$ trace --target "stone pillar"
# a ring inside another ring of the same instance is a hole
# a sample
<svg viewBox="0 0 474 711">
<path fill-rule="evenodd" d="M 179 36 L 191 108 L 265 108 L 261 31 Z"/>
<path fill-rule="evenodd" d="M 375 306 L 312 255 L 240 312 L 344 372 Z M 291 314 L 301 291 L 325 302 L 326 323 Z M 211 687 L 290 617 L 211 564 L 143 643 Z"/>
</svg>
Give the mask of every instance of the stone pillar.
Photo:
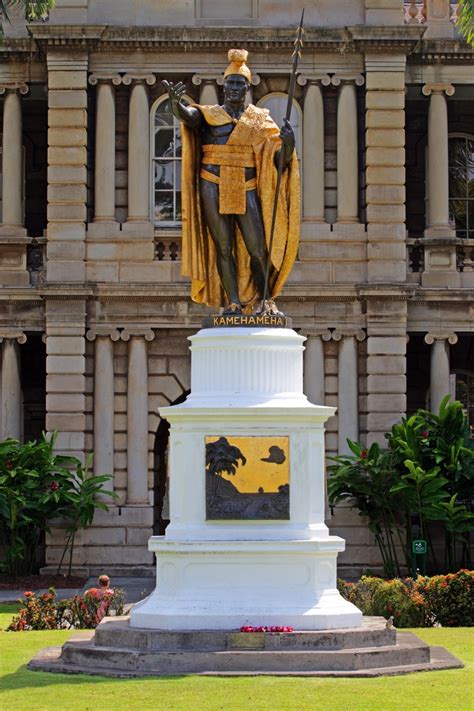
<svg viewBox="0 0 474 711">
<path fill-rule="evenodd" d="M 115 222 L 115 90 L 113 82 L 116 84 L 120 82 L 120 78 L 108 79 L 93 75 L 89 76 L 89 83 L 97 86 L 96 123 L 95 150 L 95 210 L 94 221 Z"/>
<path fill-rule="evenodd" d="M 105 327 L 97 326 L 87 332 L 87 339 L 95 342 L 94 367 L 94 401 L 93 424 L 94 452 L 94 474 L 114 474 L 114 342 L 119 340 L 120 336 L 118 330 Z"/>
<path fill-rule="evenodd" d="M 339 93 L 337 109 L 337 223 L 358 223 L 358 144 L 356 87 L 352 81 L 342 83 Z"/>
<path fill-rule="evenodd" d="M 453 96 L 455 89 L 451 84 L 425 84 L 422 90 L 423 94 L 430 97 L 428 117 L 428 202 L 427 229 L 424 236 L 433 237 L 454 236 L 449 224 L 449 180 L 448 157 L 448 119 L 446 95 Z"/>
<path fill-rule="evenodd" d="M 57 300 L 53 298 L 46 301 L 46 426 L 48 433 L 58 429 L 57 449 L 64 454 L 76 456 L 83 459 L 86 448 L 85 381 L 86 360 L 85 355 L 85 335 L 86 303 L 82 300 Z"/>
<path fill-rule="evenodd" d="M 123 329 L 121 336 L 122 340 L 129 341 L 127 400 L 127 468 L 128 472 L 127 491 L 127 505 L 142 505 L 149 503 L 148 482 L 148 377 L 147 342 L 154 340 L 154 332 L 150 330 Z"/>
<path fill-rule="evenodd" d="M 451 20 L 452 10 L 452 4 L 450 0 L 430 0 L 425 3 L 426 21 L 426 29 L 423 35 L 423 39 L 453 39 L 455 35 L 455 29 L 454 24 Z"/>
<path fill-rule="evenodd" d="M 367 406 L 368 415 L 367 430 L 367 445 L 377 442 L 382 447 L 386 446 L 385 433 L 406 414 L 406 354 L 407 334 L 406 330 L 407 314 L 407 301 L 386 301 L 368 300 L 367 305 Z"/>
<path fill-rule="evenodd" d="M 405 55 L 369 54 L 365 56 L 367 90 L 366 95 L 366 152 L 367 254 L 367 282 L 405 282 L 406 278 L 405 169 Z"/>
<path fill-rule="evenodd" d="M 0 332 L 0 342 L 3 342 L 3 350 L 1 370 L 1 438 L 5 439 L 10 437 L 19 440 L 22 436 L 23 427 L 22 418 L 22 396 L 20 355 L 19 344 L 25 343 L 27 339 L 25 334 L 20 331 Z"/>
<path fill-rule="evenodd" d="M 7 89 L 3 109 L 3 137 L 2 160 L 2 225 L 11 228 L 23 228 L 23 151 L 22 128 L 22 111 L 20 93 L 15 89 Z"/>
<path fill-rule="evenodd" d="M 136 227 L 130 223 L 142 223 L 145 231 L 151 226 L 150 219 L 150 142 L 149 138 L 150 128 L 149 124 L 150 118 L 147 86 L 155 85 L 156 80 L 155 75 L 139 76 L 128 74 L 123 79 L 123 84 L 131 85 L 129 105 L 128 162 L 128 215 L 127 224 L 134 232 Z"/>
<path fill-rule="evenodd" d="M 304 104 L 303 137 L 303 154 L 302 158 L 303 176 L 303 219 L 315 222 L 325 222 L 325 198 L 324 191 L 325 187 L 324 174 L 324 104 L 320 84 L 329 84 L 329 77 L 325 80 L 320 81 L 300 76 L 297 81 L 301 84 L 307 83 Z"/>
<path fill-rule="evenodd" d="M 324 350 L 324 341 L 329 341 L 331 338 L 331 332 L 326 329 L 320 331 L 315 331 L 311 330 L 306 332 L 307 339 L 305 344 L 304 359 L 304 392 L 310 402 L 317 405 L 325 405 L 325 373 Z"/>
<path fill-rule="evenodd" d="M 214 79 L 203 79 L 200 85 L 200 90 L 199 103 L 202 105 L 214 105 L 219 103 L 218 98 L 218 93 L 216 83 Z"/>
<path fill-rule="evenodd" d="M 47 56 L 48 76 L 48 183 L 47 274 L 48 282 L 85 282 L 85 245 L 87 210 L 87 84 L 88 52 L 64 53 L 50 49 Z"/>
<path fill-rule="evenodd" d="M 425 337 L 425 342 L 431 346 L 430 371 L 430 410 L 435 413 L 438 413 L 441 402 L 444 397 L 450 393 L 450 345 L 457 344 L 458 338 L 455 333 L 448 334 L 444 333 L 428 333 Z"/>
<path fill-rule="evenodd" d="M 358 372 L 358 351 L 357 342 L 365 339 L 365 334 L 363 330 L 349 331 L 334 330 L 332 336 L 335 341 L 339 341 L 338 362 L 338 454 L 347 454 L 350 450 L 346 440 L 359 441 L 359 406 L 358 399 L 359 395 Z"/>
</svg>

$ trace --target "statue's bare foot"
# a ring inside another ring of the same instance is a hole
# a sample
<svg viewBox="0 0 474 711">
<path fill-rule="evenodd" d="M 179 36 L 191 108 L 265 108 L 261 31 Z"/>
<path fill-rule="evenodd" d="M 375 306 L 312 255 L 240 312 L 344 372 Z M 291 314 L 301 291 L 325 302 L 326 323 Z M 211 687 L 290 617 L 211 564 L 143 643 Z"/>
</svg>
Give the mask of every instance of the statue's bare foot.
<svg viewBox="0 0 474 711">
<path fill-rule="evenodd" d="M 226 315 L 241 315 L 243 311 L 242 309 L 242 305 L 238 302 L 233 302 L 228 305 L 228 307 L 224 310 L 223 314 Z"/>
<path fill-rule="evenodd" d="M 267 299 L 259 302 L 259 303 L 254 310 L 254 315 L 284 316 L 283 312 L 279 310 L 274 300 L 272 299 Z"/>
</svg>

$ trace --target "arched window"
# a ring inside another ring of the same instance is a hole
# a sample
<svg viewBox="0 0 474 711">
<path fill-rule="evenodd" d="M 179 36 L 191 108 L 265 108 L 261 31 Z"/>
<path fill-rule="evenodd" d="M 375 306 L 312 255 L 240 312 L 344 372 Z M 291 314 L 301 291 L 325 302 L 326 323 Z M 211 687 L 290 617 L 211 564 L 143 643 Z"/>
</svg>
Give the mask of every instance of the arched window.
<svg viewBox="0 0 474 711">
<path fill-rule="evenodd" d="M 456 134 L 449 137 L 449 196 L 450 218 L 455 225 L 456 235 L 461 238 L 474 239 L 474 137 L 463 134 Z"/>
<path fill-rule="evenodd" d="M 151 137 L 152 167 L 151 194 L 152 219 L 157 226 L 167 226 L 180 223 L 181 219 L 181 139 L 179 121 L 172 115 L 169 99 L 165 96 L 158 99 L 154 104 L 151 111 Z"/>
<path fill-rule="evenodd" d="M 288 98 L 287 94 L 280 92 L 274 92 L 268 94 L 258 101 L 257 106 L 268 109 L 271 116 L 280 129 L 281 128 L 286 112 Z M 294 99 L 290 117 L 290 122 L 295 133 L 296 149 L 298 157 L 301 161 L 302 151 L 302 112 L 298 103 Z"/>
</svg>

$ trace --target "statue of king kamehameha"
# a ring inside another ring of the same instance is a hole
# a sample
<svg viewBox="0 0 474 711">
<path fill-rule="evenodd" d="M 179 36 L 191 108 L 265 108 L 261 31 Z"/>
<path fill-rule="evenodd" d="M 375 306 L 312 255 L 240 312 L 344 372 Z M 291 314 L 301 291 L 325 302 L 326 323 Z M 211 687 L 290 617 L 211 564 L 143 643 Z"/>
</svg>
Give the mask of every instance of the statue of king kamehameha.
<svg viewBox="0 0 474 711">
<path fill-rule="evenodd" d="M 182 142 L 182 274 L 192 279 L 191 297 L 194 301 L 216 307 L 226 306 L 225 313 L 240 314 L 244 310 L 257 312 L 277 312 L 273 299 L 279 295 L 296 258 L 299 237 L 300 207 L 299 177 L 293 130 L 286 119 L 281 131 L 269 115 L 268 110 L 245 104 L 245 96 L 250 85 L 251 73 L 246 63 L 248 52 L 242 49 L 231 49 L 228 54 L 230 63 L 224 74 L 224 102 L 222 106 L 188 105 L 181 100 L 186 88 L 183 83 L 163 82 L 168 92 L 173 113 L 181 122 Z M 276 208 L 274 235 L 269 255 L 271 227 L 277 181 L 277 170 L 281 150 L 284 170 Z M 268 295 L 272 297 L 265 304 L 261 301 Z M 268 290 L 265 285 L 268 265 Z"/>
</svg>

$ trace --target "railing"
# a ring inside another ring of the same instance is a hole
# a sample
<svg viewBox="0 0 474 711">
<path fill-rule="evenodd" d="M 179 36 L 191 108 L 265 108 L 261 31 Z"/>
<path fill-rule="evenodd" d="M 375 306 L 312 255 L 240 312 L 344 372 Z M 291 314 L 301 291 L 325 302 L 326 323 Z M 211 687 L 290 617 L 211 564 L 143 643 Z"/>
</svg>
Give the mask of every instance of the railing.
<svg viewBox="0 0 474 711">
<path fill-rule="evenodd" d="M 424 260 L 425 240 L 422 238 L 409 238 L 406 240 L 407 248 L 407 270 L 408 274 L 421 274 L 424 270 Z M 474 239 L 462 239 L 460 238 L 455 240 L 456 256 L 456 265 L 457 271 L 466 274 L 474 272 Z"/>
<path fill-rule="evenodd" d="M 403 11 L 404 24 L 425 24 L 427 21 L 427 4 L 432 0 L 412 0 L 409 2 L 404 2 Z M 450 5 L 451 10 L 449 19 L 453 23 L 457 21 L 458 3 L 456 2 L 451 2 Z"/>
<path fill-rule="evenodd" d="M 33 286 L 43 284 L 46 279 L 46 261 L 45 257 L 46 251 L 46 239 L 42 237 L 37 238 L 33 237 L 27 248 L 27 268 L 30 275 L 31 283 Z"/>
<path fill-rule="evenodd" d="M 155 231 L 155 259 L 159 261 L 179 261 L 181 258 L 181 231 L 161 229 Z"/>
</svg>

